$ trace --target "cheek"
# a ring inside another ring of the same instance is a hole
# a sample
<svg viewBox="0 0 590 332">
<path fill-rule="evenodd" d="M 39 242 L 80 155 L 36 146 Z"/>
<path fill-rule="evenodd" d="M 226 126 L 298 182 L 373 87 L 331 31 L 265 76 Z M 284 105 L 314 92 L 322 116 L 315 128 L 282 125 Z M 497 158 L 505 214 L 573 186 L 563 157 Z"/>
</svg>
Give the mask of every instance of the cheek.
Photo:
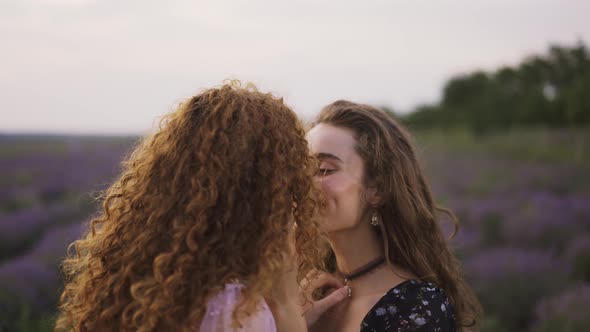
<svg viewBox="0 0 590 332">
<path fill-rule="evenodd" d="M 330 176 L 322 180 L 321 186 L 325 194 L 327 201 L 327 206 L 324 214 L 323 225 L 328 232 L 345 229 L 353 227 L 358 223 L 361 206 L 360 203 L 360 190 L 362 189 L 357 182 L 347 177 Z"/>
<path fill-rule="evenodd" d="M 334 177 L 329 177 L 321 180 L 320 185 L 321 183 L 321 188 L 328 199 L 336 199 L 338 195 L 338 193 L 342 190 L 340 181 L 338 181 L 338 179 Z"/>
<path fill-rule="evenodd" d="M 336 175 L 325 178 L 321 184 L 324 192 L 328 199 L 335 200 L 339 204 L 343 204 L 348 205 L 352 203 L 358 199 L 358 195 L 360 188 L 358 184 L 350 179 L 346 177 L 341 177 Z"/>
</svg>

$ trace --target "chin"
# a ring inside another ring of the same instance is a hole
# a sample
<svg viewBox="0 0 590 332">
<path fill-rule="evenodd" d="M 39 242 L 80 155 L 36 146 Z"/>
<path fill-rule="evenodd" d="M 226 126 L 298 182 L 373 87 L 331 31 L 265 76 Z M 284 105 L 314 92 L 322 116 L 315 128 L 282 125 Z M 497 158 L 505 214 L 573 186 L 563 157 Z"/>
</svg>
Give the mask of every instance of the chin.
<svg viewBox="0 0 590 332">
<path fill-rule="evenodd" d="M 334 231 L 338 229 L 337 224 L 336 226 L 334 220 L 325 216 L 321 216 L 321 217 L 318 221 L 319 224 L 321 229 L 325 232 L 329 233 Z"/>
<path fill-rule="evenodd" d="M 323 217 L 319 220 L 320 226 L 326 233 L 334 233 L 354 228 L 354 225 L 350 225 L 340 222 L 339 222 L 337 218 L 331 218 Z"/>
</svg>

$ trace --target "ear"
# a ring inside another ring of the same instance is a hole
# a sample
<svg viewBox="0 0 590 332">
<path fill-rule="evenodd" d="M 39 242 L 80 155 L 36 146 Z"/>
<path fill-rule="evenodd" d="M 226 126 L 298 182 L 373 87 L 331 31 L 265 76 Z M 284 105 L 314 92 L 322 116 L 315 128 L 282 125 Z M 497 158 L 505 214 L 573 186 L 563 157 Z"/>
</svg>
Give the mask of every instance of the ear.
<svg viewBox="0 0 590 332">
<path fill-rule="evenodd" d="M 365 199 L 368 205 L 374 208 L 380 205 L 381 203 L 382 198 L 378 191 L 376 187 L 372 186 L 368 188 L 367 187 Z"/>
</svg>

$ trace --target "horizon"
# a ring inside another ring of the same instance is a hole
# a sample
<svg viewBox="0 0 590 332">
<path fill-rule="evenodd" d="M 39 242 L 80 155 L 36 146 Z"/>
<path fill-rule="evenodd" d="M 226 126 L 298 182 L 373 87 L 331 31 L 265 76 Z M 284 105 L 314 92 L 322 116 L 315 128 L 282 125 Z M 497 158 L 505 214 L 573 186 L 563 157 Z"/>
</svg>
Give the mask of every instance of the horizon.
<svg viewBox="0 0 590 332">
<path fill-rule="evenodd" d="M 203 89 L 221 84 L 223 80 L 235 78 L 255 84 L 259 89 L 282 97 L 303 120 L 309 120 L 323 106 L 339 98 L 390 108 L 403 115 L 421 105 L 439 102 L 444 83 L 455 76 L 481 70 L 488 72 L 503 66 L 516 66 L 527 57 L 546 53 L 550 45 L 569 46 L 590 42 L 590 30 L 585 13 L 590 12 L 590 3 L 579 1 L 562 2 L 555 0 L 483 3 L 460 0 L 432 3 L 425 1 L 376 1 L 366 4 L 344 1 L 281 3 L 257 0 L 246 3 L 223 1 L 202 5 L 183 0 L 172 1 L 165 4 L 134 1 L 120 3 L 110 0 L 8 0 L 0 4 L 0 34 L 5 42 L 0 81 L 0 133 L 91 135 L 143 135 L 154 130 L 160 117 L 174 110 L 179 102 Z"/>
</svg>

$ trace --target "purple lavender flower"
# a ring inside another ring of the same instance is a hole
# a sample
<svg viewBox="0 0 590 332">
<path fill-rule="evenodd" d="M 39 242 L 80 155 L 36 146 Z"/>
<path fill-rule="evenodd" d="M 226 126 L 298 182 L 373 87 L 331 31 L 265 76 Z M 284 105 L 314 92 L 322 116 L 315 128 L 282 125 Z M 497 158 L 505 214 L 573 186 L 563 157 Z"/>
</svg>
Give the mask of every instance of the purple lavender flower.
<svg viewBox="0 0 590 332">
<path fill-rule="evenodd" d="M 587 282 L 590 282 L 590 233 L 583 233 L 574 238 L 569 244 L 565 251 L 564 256 L 565 260 L 571 264 L 573 268 L 572 274 L 575 279 Z"/>
<path fill-rule="evenodd" d="M 39 262 L 47 266 L 53 266 L 57 268 L 60 262 L 66 255 L 68 246 L 80 237 L 88 228 L 87 223 L 74 223 L 74 224 L 53 228 L 44 233 L 41 239 L 29 253 L 29 256 Z"/>
<path fill-rule="evenodd" d="M 563 288 L 567 284 L 570 268 L 568 264 L 561 261 L 552 255 L 541 251 L 510 248 L 497 248 L 478 253 L 468 259 L 464 265 L 466 276 L 475 289 L 485 308 L 491 316 L 495 316 L 502 320 L 505 326 L 511 330 L 521 330 L 527 327 L 533 313 L 531 309 L 538 300 L 546 296 L 550 296 Z"/>
<path fill-rule="evenodd" d="M 590 220 L 585 216 L 585 212 L 580 204 L 579 205 L 574 197 L 562 196 L 546 193 L 536 192 L 538 193 L 531 193 L 520 209 L 512 211 L 512 215 L 510 219 L 503 223 L 503 234 L 509 243 L 518 243 L 536 247 L 550 248 L 558 250 L 563 250 L 563 248 L 570 239 L 572 235 L 584 231 L 590 224 Z"/>
<path fill-rule="evenodd" d="M 45 267 L 29 257 L 23 256 L 11 260 L 0 265 L 0 283 L 4 292 L 8 292 L 12 294 L 14 302 L 21 302 L 27 303 L 39 310 L 46 310 L 52 308 L 56 304 L 60 284 L 58 270 Z M 15 300 L 20 298 L 20 301 Z"/>
<path fill-rule="evenodd" d="M 535 309 L 537 320 L 533 330 L 536 331 L 553 331 L 555 327 L 559 327 L 559 331 L 569 332 L 580 331 L 590 331 L 590 317 L 588 314 L 588 308 L 590 308 L 590 284 L 581 284 L 572 287 L 561 293 L 544 299 L 538 303 Z"/>
</svg>

